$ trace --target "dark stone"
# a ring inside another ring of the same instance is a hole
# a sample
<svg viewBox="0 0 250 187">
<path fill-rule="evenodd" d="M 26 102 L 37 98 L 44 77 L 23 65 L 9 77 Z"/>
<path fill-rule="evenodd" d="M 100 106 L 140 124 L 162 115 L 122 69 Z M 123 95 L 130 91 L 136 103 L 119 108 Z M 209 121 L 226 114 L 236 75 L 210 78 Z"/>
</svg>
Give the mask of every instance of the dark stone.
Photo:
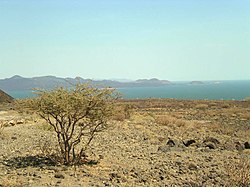
<svg viewBox="0 0 250 187">
<path fill-rule="evenodd" d="M 220 144 L 220 143 L 217 139 L 212 137 L 210 137 L 206 138 L 203 142 L 205 147 L 208 147 L 210 149 L 216 149 L 218 144 Z"/>
<path fill-rule="evenodd" d="M 107 182 L 103 182 L 104 186 L 109 186 L 111 185 Z"/>
<path fill-rule="evenodd" d="M 210 149 L 216 149 L 216 148 L 215 144 L 211 143 L 207 143 L 206 145 L 205 143 L 205 147 L 208 147 Z"/>
<path fill-rule="evenodd" d="M 188 169 L 191 170 L 197 170 L 198 168 L 195 164 L 191 163 L 190 165 L 189 163 Z"/>
<path fill-rule="evenodd" d="M 16 140 L 18 138 L 14 136 L 10 138 L 13 140 Z"/>
<path fill-rule="evenodd" d="M 187 147 L 188 147 L 193 144 L 197 142 L 196 141 L 192 139 L 191 140 L 187 140 L 183 141 L 183 144 Z"/>
<path fill-rule="evenodd" d="M 245 142 L 244 145 L 245 149 L 250 149 L 250 143 L 249 142 Z"/>
<path fill-rule="evenodd" d="M 235 148 L 239 151 L 243 151 L 244 149 L 243 145 L 239 142 L 235 142 Z"/>
<path fill-rule="evenodd" d="M 168 146 L 173 147 L 177 144 L 173 141 L 175 140 L 169 139 L 167 143 Z"/>
<path fill-rule="evenodd" d="M 210 142 L 216 144 L 220 144 L 220 143 L 217 139 L 212 137 L 210 137 L 206 138 L 203 142 L 204 143 Z"/>
<path fill-rule="evenodd" d="M 56 178 L 63 179 L 65 178 L 63 174 L 59 173 L 57 173 L 53 176 Z"/>
<path fill-rule="evenodd" d="M 97 165 L 98 163 L 98 161 L 94 160 L 90 160 L 85 164 L 92 165 Z"/>
</svg>

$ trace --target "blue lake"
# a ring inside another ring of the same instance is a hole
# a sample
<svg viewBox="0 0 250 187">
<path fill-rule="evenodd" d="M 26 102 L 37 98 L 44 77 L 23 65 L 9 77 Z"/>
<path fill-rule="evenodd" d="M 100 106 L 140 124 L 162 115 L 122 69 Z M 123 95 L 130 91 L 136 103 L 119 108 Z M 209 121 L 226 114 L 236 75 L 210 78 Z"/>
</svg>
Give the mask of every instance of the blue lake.
<svg viewBox="0 0 250 187">
<path fill-rule="evenodd" d="M 154 98 L 165 98 L 188 99 L 201 99 L 222 100 L 220 99 L 227 100 L 241 100 L 250 97 L 250 80 L 248 81 L 225 81 L 216 83 L 214 82 L 206 82 L 203 84 L 190 84 L 182 82 L 177 82 L 171 85 L 162 86 L 156 87 L 139 87 L 121 88 L 116 89 L 123 94 L 123 98 L 128 99 Z M 20 90 L 18 91 L 5 91 L 10 95 L 15 98 L 25 98 L 35 96 L 31 90 Z"/>
</svg>

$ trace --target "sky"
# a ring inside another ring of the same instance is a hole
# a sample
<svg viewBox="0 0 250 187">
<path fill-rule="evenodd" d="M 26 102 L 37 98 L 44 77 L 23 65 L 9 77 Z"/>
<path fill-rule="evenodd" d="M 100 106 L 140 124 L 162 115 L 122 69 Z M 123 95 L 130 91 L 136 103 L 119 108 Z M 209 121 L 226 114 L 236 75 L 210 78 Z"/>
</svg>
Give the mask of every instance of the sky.
<svg viewBox="0 0 250 187">
<path fill-rule="evenodd" d="M 0 0 L 0 79 L 18 75 L 29 77 L 50 75 L 62 77 L 73 77 L 80 76 L 84 78 L 105 79 L 121 79 L 158 78 L 172 81 L 185 80 L 237 80 L 250 79 L 250 0 L 245 0 Z"/>
</svg>

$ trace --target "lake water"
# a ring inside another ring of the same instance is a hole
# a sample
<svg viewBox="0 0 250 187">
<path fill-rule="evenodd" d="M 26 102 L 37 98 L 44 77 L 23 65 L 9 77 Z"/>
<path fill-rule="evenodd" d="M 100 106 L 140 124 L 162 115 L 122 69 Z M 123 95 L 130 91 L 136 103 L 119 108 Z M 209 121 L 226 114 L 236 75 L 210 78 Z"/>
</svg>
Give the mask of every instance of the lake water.
<svg viewBox="0 0 250 187">
<path fill-rule="evenodd" d="M 155 87 L 141 87 L 121 88 L 116 89 L 123 94 L 123 98 L 129 99 L 152 98 L 165 98 L 188 99 L 201 99 L 222 100 L 220 99 L 227 100 L 242 100 L 250 96 L 250 80 L 248 81 L 235 81 L 211 82 L 206 82 L 203 84 L 190 84 L 182 82 L 174 82 L 174 84 L 170 85 Z M 25 98 L 34 96 L 34 93 L 30 90 L 24 90 L 20 91 L 7 91 L 8 94 L 15 98 Z"/>
</svg>

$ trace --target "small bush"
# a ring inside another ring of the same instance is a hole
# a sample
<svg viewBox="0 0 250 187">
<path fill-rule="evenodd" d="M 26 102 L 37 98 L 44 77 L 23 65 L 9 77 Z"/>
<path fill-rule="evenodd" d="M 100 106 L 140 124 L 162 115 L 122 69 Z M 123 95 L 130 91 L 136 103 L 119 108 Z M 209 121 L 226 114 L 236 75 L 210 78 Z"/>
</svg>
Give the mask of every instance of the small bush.
<svg viewBox="0 0 250 187">
<path fill-rule="evenodd" d="M 56 134 L 60 153 L 64 164 L 68 165 L 81 163 L 85 158 L 85 150 L 89 145 L 93 139 L 96 133 L 105 129 L 108 120 L 111 116 L 113 111 L 113 103 L 117 96 L 113 89 L 100 89 L 82 84 L 78 84 L 72 89 L 67 89 L 62 87 L 49 91 L 37 90 L 38 97 L 30 99 L 22 100 L 17 103 L 19 109 L 25 110 L 31 112 L 35 112 L 51 126 Z"/>
</svg>

